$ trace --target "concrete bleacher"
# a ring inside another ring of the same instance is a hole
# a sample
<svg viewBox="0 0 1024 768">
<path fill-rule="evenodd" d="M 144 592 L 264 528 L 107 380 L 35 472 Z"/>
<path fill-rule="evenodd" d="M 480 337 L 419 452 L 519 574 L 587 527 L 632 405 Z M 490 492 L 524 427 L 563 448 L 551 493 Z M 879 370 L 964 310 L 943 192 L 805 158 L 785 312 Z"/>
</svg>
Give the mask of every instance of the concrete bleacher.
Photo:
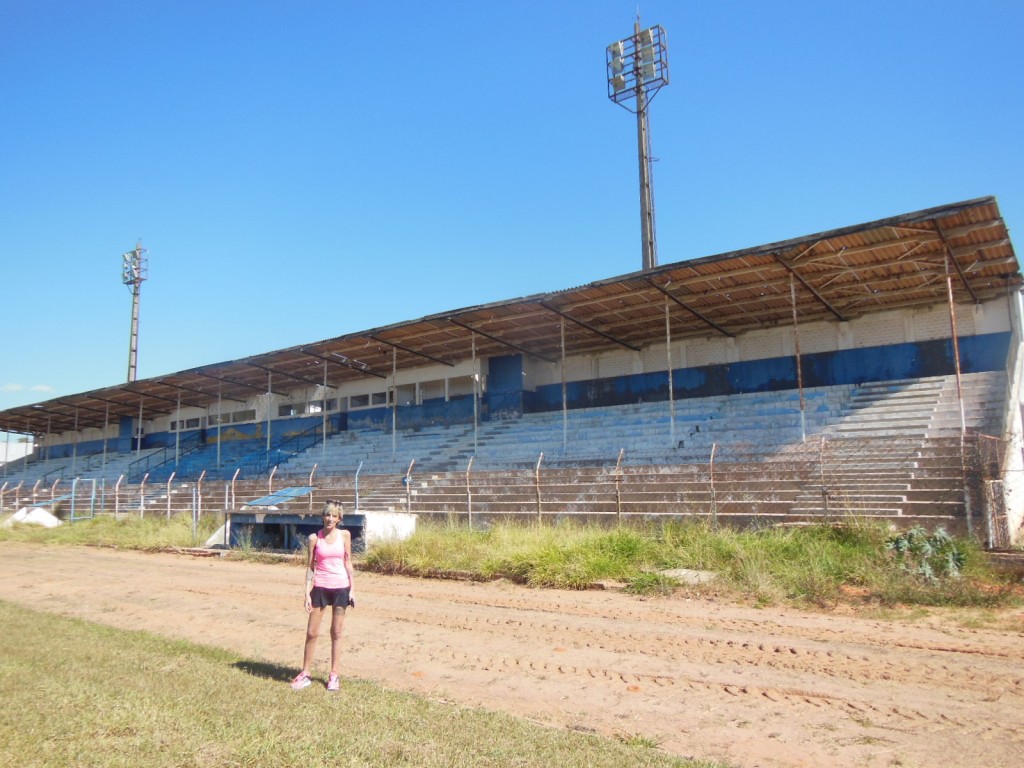
<svg viewBox="0 0 1024 768">
<path fill-rule="evenodd" d="M 676 444 L 673 450 L 666 402 L 570 412 L 563 428 L 562 414 L 531 414 L 514 421 L 482 426 L 472 477 L 459 473 L 420 475 L 413 487 L 414 505 L 422 512 L 479 512 L 528 515 L 554 509 L 560 514 L 687 514 L 798 519 L 861 514 L 899 517 L 907 521 L 930 521 L 961 529 L 966 515 L 961 447 L 961 412 L 955 375 L 805 391 L 805 423 L 800 425 L 799 396 L 792 392 L 696 399 L 676 404 Z M 1004 408 L 1006 375 L 998 372 L 962 376 L 964 426 L 971 432 L 997 433 Z M 531 470 L 543 451 L 543 476 Z M 628 447 L 620 467 L 615 467 L 619 446 Z M 713 471 L 710 457 L 712 444 L 718 451 Z"/>
<path fill-rule="evenodd" d="M 141 457 L 145 457 L 160 449 L 145 449 L 141 452 L 121 453 L 111 451 L 80 456 L 49 459 L 42 459 L 32 456 L 28 462 L 19 462 L 19 467 L 11 467 L 2 480 L 10 485 L 15 485 L 20 482 L 29 487 L 38 481 L 43 484 L 51 484 L 56 481 L 69 482 L 77 478 L 85 478 L 115 482 L 123 475 L 127 477 L 130 465 Z"/>
<path fill-rule="evenodd" d="M 940 520 L 951 527 L 966 517 L 959 389 L 963 397 L 963 424 L 969 432 L 998 435 L 1005 408 L 1006 375 L 992 372 L 954 376 L 934 377 L 805 389 L 801 414 L 799 393 L 793 390 L 665 401 L 530 414 L 472 425 L 433 426 L 391 433 L 371 430 L 342 432 L 295 455 L 273 455 L 279 476 L 349 487 L 361 472 L 363 508 L 409 510 L 428 514 L 609 514 L 638 516 L 672 514 L 797 520 L 855 513 L 915 520 Z M 266 475 L 266 443 L 260 439 L 222 443 L 219 463 L 227 478 L 253 456 L 263 459 L 263 472 L 242 470 L 243 481 Z M 177 469 L 178 480 L 195 480 L 203 469 L 216 478 L 217 446 L 211 443 L 183 456 Z M 108 455 L 104 468 L 92 466 L 96 457 L 77 457 L 76 474 L 116 480 L 139 456 L 135 453 Z M 70 477 L 70 460 L 47 462 L 45 471 Z M 175 466 L 171 463 L 149 478 L 155 494 Z M 28 462 L 21 468 L 30 487 L 30 469 L 44 470 L 40 462 Z M 411 464 L 412 484 L 401 483 Z"/>
<path fill-rule="evenodd" d="M 473 453 L 473 427 L 469 425 L 455 425 L 450 427 L 438 426 L 398 432 L 393 438 L 391 433 L 370 430 L 342 432 L 290 459 L 280 466 L 279 472 L 291 476 L 309 475 L 315 467 L 318 475 L 353 475 L 360 470 L 368 474 L 403 475 L 411 463 L 416 462 L 437 471 L 453 471 L 464 467 Z"/>
<path fill-rule="evenodd" d="M 792 390 L 664 401 L 528 414 L 515 419 L 480 422 L 475 431 L 472 425 L 436 426 L 390 433 L 376 430 L 340 432 L 296 455 L 272 456 L 282 474 L 291 476 L 326 475 L 401 474 L 413 463 L 417 471 L 450 472 L 465 470 L 472 457 L 476 469 L 529 468 L 540 460 L 546 465 L 614 465 L 620 457 L 624 466 L 664 465 L 705 461 L 714 447 L 723 458 L 732 453 L 774 452 L 822 434 L 830 439 L 887 436 L 894 439 L 959 436 L 961 419 L 955 376 L 937 377 L 804 389 L 802 416 L 799 393 Z M 166 480 L 174 470 L 181 479 L 221 469 L 231 473 L 258 457 L 267 465 L 264 440 L 223 441 L 219 451 L 215 442 L 184 453 L 175 464 L 173 449 L 151 449 L 141 452 L 25 462 L 21 468 L 10 467 L 9 482 L 81 477 L 115 479 L 150 460 L 152 482 Z M 995 433 L 1004 408 L 1005 373 L 965 374 L 961 379 L 967 428 Z"/>
<path fill-rule="evenodd" d="M 693 398 L 674 402 L 674 429 L 669 404 L 665 401 L 573 410 L 526 414 L 516 419 L 482 422 L 474 432 L 472 426 L 433 427 L 400 431 L 395 435 L 379 431 L 342 432 L 281 464 L 280 471 L 288 475 L 329 474 L 403 474 L 413 461 L 417 471 L 460 471 L 473 459 L 476 469 L 527 468 L 536 464 L 543 453 L 543 465 L 616 464 L 622 451 L 622 464 L 629 466 L 672 464 L 706 460 L 713 447 L 724 457 L 730 453 L 773 452 L 821 434 L 833 438 L 901 437 L 916 438 L 959 435 L 960 415 L 954 376 L 805 389 L 802 416 L 799 393 L 790 391 Z M 1003 407 L 1004 374 L 970 374 L 962 377 L 967 428 L 994 430 Z"/>
</svg>

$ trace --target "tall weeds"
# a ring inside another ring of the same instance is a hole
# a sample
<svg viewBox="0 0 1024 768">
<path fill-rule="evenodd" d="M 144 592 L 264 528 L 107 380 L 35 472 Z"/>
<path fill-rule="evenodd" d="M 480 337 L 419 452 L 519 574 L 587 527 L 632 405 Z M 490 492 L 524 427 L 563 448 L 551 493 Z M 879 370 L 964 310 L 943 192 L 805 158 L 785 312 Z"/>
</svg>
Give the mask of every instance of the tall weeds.
<svg viewBox="0 0 1024 768">
<path fill-rule="evenodd" d="M 963 565 L 957 578 L 926 577 L 902 564 L 891 543 L 896 535 L 883 525 L 853 520 L 836 526 L 819 525 L 732 530 L 699 522 L 604 529 L 571 525 L 541 526 L 496 525 L 485 531 L 470 531 L 464 527 L 424 525 L 407 541 L 379 545 L 366 557 L 365 564 L 370 569 L 428 576 L 448 572 L 484 579 L 501 577 L 536 587 L 584 589 L 598 582 L 613 580 L 626 583 L 634 592 L 671 592 L 672 579 L 659 573 L 680 568 L 713 572 L 718 577 L 708 586 L 686 588 L 728 592 L 762 605 L 790 602 L 826 607 L 852 599 L 889 605 L 898 603 L 940 605 L 998 605 L 1013 599 L 1014 590 L 989 568 L 978 545 L 968 540 L 951 541 Z"/>
</svg>

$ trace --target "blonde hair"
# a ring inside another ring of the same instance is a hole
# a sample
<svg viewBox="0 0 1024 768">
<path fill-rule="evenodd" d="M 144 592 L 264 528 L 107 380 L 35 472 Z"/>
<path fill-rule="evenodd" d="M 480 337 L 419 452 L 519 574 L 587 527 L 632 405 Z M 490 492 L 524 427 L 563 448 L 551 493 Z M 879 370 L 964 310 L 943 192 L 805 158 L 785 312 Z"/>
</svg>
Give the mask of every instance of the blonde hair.
<svg viewBox="0 0 1024 768">
<path fill-rule="evenodd" d="M 330 512 L 334 513 L 340 518 L 344 516 L 344 509 L 341 500 L 337 499 L 327 499 L 324 505 L 322 514 L 326 514 Z"/>
</svg>

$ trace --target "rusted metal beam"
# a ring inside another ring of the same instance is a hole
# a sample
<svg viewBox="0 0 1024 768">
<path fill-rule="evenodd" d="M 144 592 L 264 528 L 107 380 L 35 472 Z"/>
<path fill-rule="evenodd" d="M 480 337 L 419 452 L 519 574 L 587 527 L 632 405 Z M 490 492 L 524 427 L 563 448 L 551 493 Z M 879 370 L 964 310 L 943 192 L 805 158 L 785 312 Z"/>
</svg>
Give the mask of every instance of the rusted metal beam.
<svg viewBox="0 0 1024 768">
<path fill-rule="evenodd" d="M 246 363 L 246 365 L 277 375 L 296 380 L 307 384 L 311 384 L 319 387 L 323 382 L 309 379 L 274 368 L 258 364 L 250 361 Z"/>
<path fill-rule="evenodd" d="M 218 376 L 199 370 L 195 374 L 214 380 L 229 384 L 233 386 L 250 389 L 264 394 L 268 391 L 266 388 L 231 379 L 223 376 Z M 289 393 L 282 392 L 278 392 L 271 390 L 272 393 L 281 396 L 287 396 Z"/>
<path fill-rule="evenodd" d="M 302 347 L 298 349 L 301 353 L 338 366 L 379 378 L 384 379 L 388 378 L 385 374 L 375 371 L 367 365 L 363 363 L 357 365 L 347 357 L 342 356 L 338 353 L 329 353 L 333 356 L 329 356 L 315 352 L 305 347 Z M 339 385 L 329 383 L 326 385 L 330 388 L 336 389 Z"/>
<path fill-rule="evenodd" d="M 379 343 L 384 344 L 407 353 L 453 368 L 455 364 L 415 350 L 403 345 L 375 336 L 371 335 L 370 338 Z"/>
<path fill-rule="evenodd" d="M 639 352 L 641 348 L 621 340 L 557 308 L 552 306 L 546 302 L 540 301 L 539 305 L 551 312 L 569 321 L 574 323 L 599 336 L 607 340 L 631 350 Z"/>
<path fill-rule="evenodd" d="M 555 363 L 556 361 L 531 350 L 521 347 L 513 343 L 483 331 L 468 324 L 460 321 L 448 316 L 447 320 L 454 325 L 477 334 L 497 343 L 523 353 L 537 358 L 545 362 Z"/>
<path fill-rule="evenodd" d="M 670 280 L 664 287 L 659 285 L 652 278 L 646 278 L 647 283 L 660 292 L 666 297 L 704 323 L 716 330 L 720 333 L 729 338 L 734 338 L 735 336 L 727 330 L 713 321 L 702 313 L 685 303 L 669 292 L 668 286 L 672 284 Z"/>
<path fill-rule="evenodd" d="M 777 262 L 781 265 L 789 272 L 790 276 L 800 283 L 812 296 L 834 316 L 841 322 L 848 320 L 812 286 L 799 274 L 793 265 L 785 260 L 780 253 L 776 252 L 772 254 Z M 817 243 L 808 247 L 807 252 L 818 244 Z"/>
<path fill-rule="evenodd" d="M 963 271 L 955 257 L 951 246 L 950 245 L 946 234 L 938 221 L 934 221 L 933 226 L 941 239 L 948 255 L 948 261 L 952 262 L 961 282 L 971 297 L 973 302 L 978 303 L 979 299 L 967 279 Z"/>
</svg>

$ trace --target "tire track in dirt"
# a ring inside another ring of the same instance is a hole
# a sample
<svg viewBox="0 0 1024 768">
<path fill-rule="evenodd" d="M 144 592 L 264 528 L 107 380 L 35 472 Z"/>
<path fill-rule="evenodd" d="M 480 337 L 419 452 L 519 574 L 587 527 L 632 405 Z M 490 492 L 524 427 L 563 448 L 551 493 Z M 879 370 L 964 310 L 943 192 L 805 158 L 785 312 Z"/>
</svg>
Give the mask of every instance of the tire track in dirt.
<svg viewBox="0 0 1024 768">
<path fill-rule="evenodd" d="M 893 648 L 1010 659 L 1024 662 L 1024 633 L 993 632 L 979 629 L 943 628 L 943 639 L 909 641 L 883 635 L 894 632 L 892 623 L 857 620 L 854 626 L 845 626 L 841 629 L 817 626 L 810 628 L 795 623 L 781 624 L 767 618 L 756 622 L 651 609 L 614 612 L 595 611 L 583 606 L 558 603 L 548 606 L 529 599 L 504 599 L 493 605 L 469 597 L 453 601 L 466 606 L 498 607 L 535 613 L 549 612 L 562 616 L 566 615 L 603 621 L 612 620 L 623 622 L 666 623 L 676 626 L 689 626 L 705 631 L 744 632 L 761 638 L 782 635 L 826 643 L 840 641 L 846 645 L 857 643 L 889 650 Z M 686 604 L 701 607 L 703 603 L 695 601 Z"/>
<path fill-rule="evenodd" d="M 985 732 L 969 715 L 956 715 L 942 695 L 945 687 L 967 685 L 965 680 L 936 680 L 925 674 L 916 674 L 890 680 L 895 685 L 922 684 L 939 690 L 942 711 L 930 711 L 928 707 L 878 706 L 868 700 L 799 688 L 744 684 L 666 673 L 649 673 L 629 670 L 623 660 L 615 670 L 605 666 L 589 666 L 550 661 L 525 655 L 483 655 L 459 650 L 449 645 L 442 648 L 431 648 L 428 643 L 430 660 L 504 674 L 555 675 L 580 681 L 602 683 L 618 687 L 647 685 L 709 695 L 740 697 L 762 697 L 774 703 L 798 709 L 810 707 L 837 716 L 856 718 L 870 717 L 876 727 L 895 728 L 907 725 L 937 729 L 953 726 L 965 734 Z M 479 632 L 481 624 L 493 632 L 500 632 L 506 622 L 495 621 L 468 621 L 453 617 L 413 616 L 407 614 L 397 621 L 428 625 L 450 633 Z M 746 655 L 729 659 L 694 659 L 692 655 L 683 654 L 670 660 L 690 663 L 730 663 L 744 667 L 737 673 L 742 677 L 757 677 L 764 662 L 757 656 Z M 626 642 L 633 638 L 627 637 L 615 647 L 601 646 L 602 650 L 621 657 L 637 647 Z M 545 640 L 557 640 L 572 646 L 572 639 L 563 634 L 547 637 L 527 636 L 542 646 Z M 854 682 L 881 679 L 876 675 L 853 675 L 844 670 L 844 676 Z M 825 668 L 795 669 L 801 675 L 820 675 Z M 384 646 L 397 651 L 405 650 L 386 642 Z M 840 664 L 843 660 L 827 653 L 833 660 Z M 759 647 L 752 643 L 743 643 L 748 647 Z M 651 656 L 649 648 L 643 655 Z M 1010 738 L 1019 741 L 1015 733 Z"/>
<path fill-rule="evenodd" d="M 601 633 L 568 625 L 508 618 L 477 617 L 464 613 L 417 613 L 409 611 L 402 616 L 401 621 L 435 626 L 450 630 L 507 635 L 510 629 L 532 642 L 561 643 L 615 653 L 627 653 L 642 647 L 646 655 L 674 662 L 727 664 L 783 670 L 789 672 L 842 678 L 851 682 L 884 681 L 897 685 L 915 684 L 924 686 L 976 688 L 980 686 L 1006 695 L 1024 697 L 1024 677 L 984 673 L 972 666 L 954 668 L 948 664 L 919 663 L 914 665 L 890 661 L 890 655 L 880 651 L 870 654 L 853 654 L 829 649 L 744 639 L 729 639 L 675 634 Z"/>
</svg>

